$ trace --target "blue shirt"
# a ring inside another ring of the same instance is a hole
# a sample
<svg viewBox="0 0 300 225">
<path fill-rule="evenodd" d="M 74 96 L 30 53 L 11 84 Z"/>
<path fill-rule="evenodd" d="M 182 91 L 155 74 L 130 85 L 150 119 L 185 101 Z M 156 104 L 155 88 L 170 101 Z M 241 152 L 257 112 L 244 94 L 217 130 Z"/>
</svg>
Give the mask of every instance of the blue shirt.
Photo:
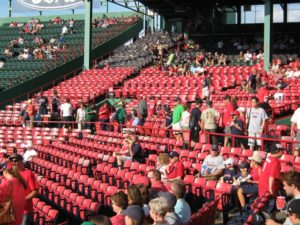
<svg viewBox="0 0 300 225">
<path fill-rule="evenodd" d="M 176 204 L 174 208 L 175 212 L 179 217 L 183 224 L 185 224 L 189 222 L 191 217 L 191 210 L 189 204 L 183 199 L 177 199 L 177 200 Z"/>
</svg>

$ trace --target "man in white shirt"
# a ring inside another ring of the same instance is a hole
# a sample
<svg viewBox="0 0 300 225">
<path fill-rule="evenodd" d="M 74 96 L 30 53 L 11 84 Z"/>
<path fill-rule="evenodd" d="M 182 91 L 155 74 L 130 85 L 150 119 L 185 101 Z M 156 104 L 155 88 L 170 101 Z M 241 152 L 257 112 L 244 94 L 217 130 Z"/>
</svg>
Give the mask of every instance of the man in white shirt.
<svg viewBox="0 0 300 225">
<path fill-rule="evenodd" d="M 298 108 L 294 113 L 291 119 L 291 136 L 294 137 L 295 137 L 296 141 L 300 141 L 300 108 Z M 294 150 L 294 155 L 296 156 L 300 155 L 299 154 L 300 143 L 298 144 L 296 144 Z M 297 132 L 294 131 L 297 130 Z"/>
<path fill-rule="evenodd" d="M 260 108 L 258 104 L 259 102 L 258 98 L 256 97 L 252 97 L 251 100 L 252 107 L 251 108 L 247 110 L 246 117 L 246 123 L 248 126 L 248 135 L 251 137 L 260 137 L 263 133 L 265 125 L 265 121 L 269 118 L 268 117 L 264 109 Z M 249 138 L 248 142 L 248 146 L 249 144 L 251 150 L 253 151 L 256 145 L 261 147 L 261 140 L 253 138 Z"/>
<path fill-rule="evenodd" d="M 70 104 L 70 100 L 71 99 L 67 98 L 65 103 L 60 106 L 61 113 L 61 117 L 63 121 L 72 121 L 72 105 Z M 69 128 L 71 127 L 70 125 L 72 124 L 68 123 L 63 126 Z"/>
</svg>

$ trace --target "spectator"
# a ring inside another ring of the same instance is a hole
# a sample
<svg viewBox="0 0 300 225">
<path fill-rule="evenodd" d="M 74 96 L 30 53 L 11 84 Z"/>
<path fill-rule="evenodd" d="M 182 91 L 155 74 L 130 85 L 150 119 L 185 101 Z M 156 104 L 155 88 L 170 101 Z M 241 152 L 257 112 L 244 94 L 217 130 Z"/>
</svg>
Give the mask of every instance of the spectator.
<svg viewBox="0 0 300 225">
<path fill-rule="evenodd" d="M 81 101 L 80 106 L 77 110 L 76 117 L 76 121 L 78 125 L 78 128 L 79 132 L 82 132 L 82 129 L 84 125 L 85 117 L 85 109 L 83 101 L 82 103 Z"/>
<path fill-rule="evenodd" d="M 157 170 L 154 169 L 149 171 L 147 176 L 150 180 L 151 184 L 151 190 L 155 192 L 156 193 L 158 193 L 160 191 L 166 192 L 167 190 L 167 189 L 161 180 L 161 173 Z"/>
<path fill-rule="evenodd" d="M 169 225 L 169 224 L 165 219 L 165 217 L 168 211 L 168 206 L 167 202 L 165 198 L 160 197 L 158 198 L 152 199 L 149 203 L 150 211 L 150 215 L 154 222 L 153 225 L 161 224 L 162 225 Z"/>
<path fill-rule="evenodd" d="M 287 208 L 288 214 L 289 215 L 289 219 L 293 225 L 295 225 L 300 224 L 300 199 L 296 199 L 298 200 L 294 200 L 290 202 Z"/>
<path fill-rule="evenodd" d="M 181 220 L 182 224 L 185 224 L 189 222 L 191 215 L 191 210 L 189 204 L 184 200 L 186 188 L 184 182 L 181 180 L 174 180 L 171 184 L 171 186 L 170 191 L 175 195 L 177 200 L 176 204 L 174 208 L 175 209 L 175 213 L 178 215 Z"/>
<path fill-rule="evenodd" d="M 72 17 L 69 21 L 69 29 L 71 34 L 73 34 L 74 30 L 74 21 Z"/>
<path fill-rule="evenodd" d="M 228 159 L 224 161 L 225 168 L 224 170 L 224 174 L 220 179 L 221 183 L 227 183 L 231 184 L 233 183 L 233 179 L 236 175 L 237 174 L 235 169 L 234 166 L 234 159 L 232 158 L 228 158 Z"/>
<path fill-rule="evenodd" d="M 170 162 L 170 158 L 168 154 L 166 153 L 160 153 L 157 159 L 157 163 L 156 168 L 161 174 L 162 181 L 166 181 L 166 177 L 167 169 L 169 166 Z"/>
<path fill-rule="evenodd" d="M 25 163 L 29 163 L 34 157 L 38 156 L 38 155 L 37 151 L 33 149 L 32 142 L 30 141 L 28 141 L 26 146 L 27 148 L 24 154 L 23 155 L 23 160 Z"/>
<path fill-rule="evenodd" d="M 120 191 L 112 195 L 111 199 L 113 211 L 117 214 L 116 215 L 110 218 L 112 225 L 125 225 L 125 216 L 123 213 L 123 211 L 127 208 L 128 204 L 128 196 L 122 191 Z"/>
<path fill-rule="evenodd" d="M 38 190 L 39 186 L 37 181 L 34 175 L 31 170 L 25 168 L 24 165 L 23 158 L 21 155 L 17 154 L 13 154 L 13 155 L 9 157 L 9 159 L 18 169 L 20 174 L 23 178 L 25 181 L 27 185 L 27 187 L 25 191 L 25 201 L 26 199 L 23 215 L 23 220 L 22 225 L 30 225 L 34 224 L 34 215 L 33 204 L 32 199 L 38 195 Z"/>
<path fill-rule="evenodd" d="M 277 90 L 282 90 L 288 86 L 289 85 L 285 82 L 284 82 L 283 78 L 279 78 L 277 84 L 276 82 L 276 86 Z"/>
<path fill-rule="evenodd" d="M 248 158 L 251 160 L 250 166 L 251 168 L 250 173 L 251 179 L 246 180 L 246 185 L 241 186 L 237 191 L 238 198 L 240 203 L 241 207 L 244 208 L 246 204 L 245 196 L 250 195 L 257 195 L 258 193 L 258 187 L 259 181 L 262 171 L 262 165 L 263 161 L 261 157 L 259 156 L 258 152 L 253 152 L 253 156 Z"/>
<path fill-rule="evenodd" d="M 96 112 L 94 104 L 91 102 L 89 102 L 87 106 L 85 108 L 85 115 L 86 129 L 88 129 L 92 131 L 90 132 L 94 132 L 95 128 L 95 124 L 94 124 L 96 117 Z"/>
<path fill-rule="evenodd" d="M 132 111 L 132 116 L 133 118 L 131 126 L 142 126 L 142 121 L 138 116 L 138 114 L 136 110 L 134 108 Z"/>
<path fill-rule="evenodd" d="M 207 72 L 209 71 L 204 71 L 204 77 L 202 87 L 202 96 L 200 96 L 204 99 L 207 99 L 208 100 L 210 95 L 209 90 L 210 87 L 212 82 L 210 76 L 211 74 Z"/>
<path fill-rule="evenodd" d="M 182 113 L 181 120 L 180 119 L 181 126 L 184 131 L 183 130 L 183 135 L 185 143 L 187 144 L 189 140 L 189 136 L 190 132 L 186 132 L 189 130 L 190 119 L 190 115 L 191 115 L 189 111 L 190 111 L 190 104 L 188 103 L 187 102 L 184 106 L 184 112 Z"/>
<path fill-rule="evenodd" d="M 131 205 L 136 205 L 141 207 L 142 209 L 143 204 L 143 200 L 140 192 L 137 186 L 136 185 L 133 185 L 129 186 L 126 190 L 126 191 L 128 198 L 128 204 Z"/>
<path fill-rule="evenodd" d="M 225 100 L 225 104 L 224 109 L 222 115 L 222 127 L 224 127 L 224 133 L 228 135 L 232 134 L 231 133 L 231 129 L 232 117 L 231 113 L 233 113 L 234 109 L 234 107 L 231 101 L 231 97 L 229 95 L 225 95 L 224 100 Z M 228 144 L 229 136 L 225 136 L 224 139 L 224 146 L 227 146 Z"/>
<path fill-rule="evenodd" d="M 66 122 L 64 125 L 64 127 L 71 128 L 71 124 L 68 122 L 72 121 L 72 105 L 70 103 L 70 99 L 68 98 L 66 98 L 66 102 L 60 106 L 60 111 L 62 120 Z"/>
<path fill-rule="evenodd" d="M 207 108 L 202 112 L 201 117 L 201 129 L 206 131 L 209 132 L 216 132 L 217 126 L 216 119 L 219 118 L 219 113 L 213 108 L 212 107 L 212 101 L 209 100 L 206 102 Z M 211 136 L 212 142 L 213 144 L 217 144 L 217 140 L 216 136 L 212 135 Z"/>
<path fill-rule="evenodd" d="M 263 81 L 260 88 L 259 89 L 257 93 L 257 97 L 259 100 L 259 102 L 261 102 L 265 101 L 265 97 L 268 97 L 269 93 L 268 95 L 268 86 L 266 82 L 264 81 Z"/>
<path fill-rule="evenodd" d="M 140 206 L 136 205 L 129 205 L 126 210 L 123 211 L 123 213 L 125 216 L 125 224 L 128 225 L 143 225 L 145 224 L 144 219 L 144 214 L 143 210 Z"/>
<path fill-rule="evenodd" d="M 197 142 L 198 144 L 199 140 L 199 133 L 201 129 L 200 126 L 201 126 L 200 117 L 201 119 L 201 114 L 202 100 L 200 99 L 196 101 L 196 106 L 192 109 L 191 113 L 189 126 L 191 133 L 191 138 L 190 136 L 191 142 L 191 148 L 194 148 Z"/>
<path fill-rule="evenodd" d="M 67 27 L 65 24 L 62 28 L 61 36 L 63 36 L 69 32 Z"/>
<path fill-rule="evenodd" d="M 283 188 L 285 192 L 288 197 L 292 197 L 292 199 L 289 203 L 295 199 L 299 200 L 300 198 L 300 173 L 296 171 L 290 171 L 282 174 L 281 179 L 283 184 Z M 273 220 L 269 219 L 266 224 L 269 225 L 280 225 L 280 223 L 277 223 Z M 286 225 L 291 225 L 293 224 L 288 217 L 285 221 L 283 224 Z"/>
<path fill-rule="evenodd" d="M 172 181 L 177 179 L 181 179 L 183 178 L 185 173 L 183 164 L 179 159 L 179 154 L 175 151 L 171 151 L 169 155 L 171 159 L 171 163 L 168 169 L 167 170 L 167 181 Z"/>
<path fill-rule="evenodd" d="M 32 128 L 33 126 L 34 117 L 36 113 L 35 107 L 34 106 L 32 102 L 32 100 L 28 100 L 27 103 L 26 112 L 27 110 L 27 115 L 29 119 L 29 122 L 27 124 L 28 127 Z"/>
<path fill-rule="evenodd" d="M 98 118 L 100 122 L 101 128 L 103 130 L 107 131 L 111 130 L 109 128 L 109 120 L 110 112 L 108 102 L 105 102 L 99 109 Z"/>
<path fill-rule="evenodd" d="M 52 105 L 52 114 L 57 114 L 58 116 L 59 112 L 60 100 L 58 96 L 58 94 L 56 90 L 53 90 Z"/>
<path fill-rule="evenodd" d="M 158 196 L 165 199 L 167 201 L 168 209 L 166 216 L 165 214 L 165 219 L 169 224 L 170 225 L 182 225 L 181 219 L 179 217 L 174 211 L 174 208 L 176 204 L 177 200 L 175 195 L 170 193 L 171 192 L 166 192 L 160 191 L 159 193 L 158 191 Z"/>
<path fill-rule="evenodd" d="M 7 198 L 11 198 L 15 216 L 16 218 L 15 222 L 9 224 L 12 225 L 18 225 L 22 224 L 24 208 L 26 203 L 25 196 L 26 196 L 25 191 L 27 187 L 26 181 L 24 179 L 20 174 L 18 168 L 10 162 L 5 162 L 2 166 L 4 180 L 3 178 L 2 181 L 0 185 L 0 202 L 4 202 Z"/>
<path fill-rule="evenodd" d="M 81 224 L 83 225 L 112 225 L 112 223 L 108 217 L 106 216 L 101 215 L 97 215 L 97 216 L 93 218 L 88 222 L 85 222 Z"/>
<path fill-rule="evenodd" d="M 41 93 L 38 93 L 37 98 L 37 103 L 39 106 L 39 114 L 42 115 L 47 115 L 48 113 L 48 98 L 46 96 L 42 96 Z"/>
<path fill-rule="evenodd" d="M 176 104 L 175 108 L 173 109 L 172 122 L 172 129 L 175 130 L 174 133 L 176 140 L 181 141 L 183 141 L 182 131 L 181 123 L 180 123 L 182 116 L 183 111 L 184 113 L 184 108 L 182 104 L 181 105 L 181 100 L 178 96 L 175 100 Z"/>
<path fill-rule="evenodd" d="M 248 87 L 249 93 L 255 93 L 256 91 L 256 84 L 257 86 L 256 82 L 257 70 L 255 69 L 253 69 L 253 73 L 249 75 L 248 82 Z"/>
<path fill-rule="evenodd" d="M 256 97 L 252 97 L 251 100 L 252 106 L 251 108 L 247 110 L 246 117 L 246 123 L 248 126 L 248 135 L 251 137 L 256 137 L 260 138 L 263 133 L 265 127 L 265 123 L 268 118 L 268 117 L 264 109 L 258 107 L 258 98 Z M 249 138 L 248 143 L 252 151 L 255 149 L 256 145 L 261 147 L 261 140 L 260 140 L 253 138 Z"/>
<path fill-rule="evenodd" d="M 266 158 L 259 181 L 259 197 L 263 196 L 266 192 L 270 192 L 272 195 L 277 196 L 278 194 L 280 183 L 280 177 L 281 165 L 279 159 L 282 155 L 282 149 L 277 147 L 274 143 L 270 147 L 269 151 L 271 154 Z"/>
<path fill-rule="evenodd" d="M 214 144 L 211 147 L 210 154 L 206 156 L 203 162 L 202 167 L 201 176 L 205 177 L 205 178 L 214 180 L 218 180 L 221 175 L 223 174 L 223 170 L 225 169 L 223 157 L 219 154 L 219 149 L 218 145 Z"/>
<path fill-rule="evenodd" d="M 239 112 L 239 120 L 240 118 L 243 122 L 245 127 L 246 123 L 245 110 L 245 108 L 244 107 L 240 107 L 236 110 Z"/>
<path fill-rule="evenodd" d="M 272 108 L 270 104 L 269 103 L 269 97 L 267 96 L 266 95 L 263 102 L 259 102 L 258 107 L 264 109 L 264 110 L 269 118 L 270 117 L 272 116 Z"/>
<path fill-rule="evenodd" d="M 144 124 L 146 119 L 148 115 L 148 108 L 146 98 L 146 96 L 143 96 L 141 100 L 138 103 L 137 109 L 137 113 L 141 118 L 142 119 L 141 124 L 142 125 Z"/>
<path fill-rule="evenodd" d="M 238 117 L 240 117 L 240 113 L 237 111 L 235 111 L 231 113 L 232 119 L 230 126 L 230 131 L 232 135 L 240 135 L 240 136 L 244 134 L 244 122 Z M 242 140 L 239 136 L 238 138 L 234 138 L 234 142 L 233 147 L 243 147 L 242 142 L 241 142 Z"/>
<path fill-rule="evenodd" d="M 119 130 L 120 130 L 122 125 L 125 124 L 126 119 L 126 115 L 125 106 L 126 106 L 124 102 L 122 102 L 121 107 L 118 108 L 116 112 L 116 121 L 118 122 L 119 126 Z"/>
<path fill-rule="evenodd" d="M 290 133 L 292 137 L 296 139 L 296 141 L 300 142 L 300 108 L 297 108 L 294 113 L 292 117 L 291 118 L 291 133 Z M 299 156 L 300 143 L 296 143 L 298 144 L 295 144 L 294 152 L 293 153 L 295 156 Z M 296 132 L 294 131 L 297 130 Z"/>
<path fill-rule="evenodd" d="M 248 83 L 246 79 L 245 78 L 242 82 L 240 90 L 245 92 L 248 93 L 249 91 L 249 87 Z"/>
<path fill-rule="evenodd" d="M 148 217 L 150 214 L 150 209 L 148 203 L 149 205 L 150 197 L 148 183 L 150 184 L 149 179 L 146 177 L 145 176 L 146 185 L 142 184 L 137 184 L 137 186 L 140 192 L 142 199 L 144 213 L 145 217 Z"/>
</svg>

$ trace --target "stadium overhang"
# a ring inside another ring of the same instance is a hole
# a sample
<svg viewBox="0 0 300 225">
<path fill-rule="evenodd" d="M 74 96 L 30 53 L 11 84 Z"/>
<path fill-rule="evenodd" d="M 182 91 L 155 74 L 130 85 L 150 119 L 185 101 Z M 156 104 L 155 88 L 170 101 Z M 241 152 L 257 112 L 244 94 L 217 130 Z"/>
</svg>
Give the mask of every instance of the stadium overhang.
<svg viewBox="0 0 300 225">
<path fill-rule="evenodd" d="M 166 19 L 179 18 L 177 17 L 186 18 L 191 18 L 199 12 L 209 11 L 216 10 L 221 10 L 226 7 L 227 8 L 233 7 L 233 11 L 237 6 L 247 5 L 252 5 L 265 4 L 265 0 L 248 0 L 246 1 L 236 0 L 183 0 L 185 1 L 180 0 L 138 0 L 142 3 L 147 7 L 162 16 Z M 300 0 L 273 0 L 272 3 L 277 4 L 292 3 L 296 3 Z"/>
</svg>

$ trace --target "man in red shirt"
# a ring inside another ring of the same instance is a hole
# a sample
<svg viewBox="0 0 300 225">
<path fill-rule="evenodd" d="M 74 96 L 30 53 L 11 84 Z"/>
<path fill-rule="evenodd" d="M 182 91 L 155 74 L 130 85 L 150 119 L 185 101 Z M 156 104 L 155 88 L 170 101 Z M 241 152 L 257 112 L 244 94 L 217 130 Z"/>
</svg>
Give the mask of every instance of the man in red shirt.
<svg viewBox="0 0 300 225">
<path fill-rule="evenodd" d="M 269 151 L 271 155 L 267 157 L 263 166 L 263 167 L 259 181 L 259 196 L 262 197 L 266 192 L 270 192 L 273 195 L 277 197 L 280 184 L 280 177 L 281 167 L 279 159 L 282 155 L 282 149 L 278 148 L 274 143 L 272 146 L 271 144 Z"/>
<path fill-rule="evenodd" d="M 231 112 L 232 114 L 234 110 L 234 106 L 232 102 L 231 101 L 231 97 L 228 95 L 227 94 L 224 98 L 225 102 L 224 110 L 222 116 L 222 125 L 224 128 L 225 135 L 226 134 L 231 134 L 231 125 L 230 127 L 232 120 Z M 227 146 L 229 138 L 228 136 L 225 136 L 224 141 L 224 146 Z"/>
<path fill-rule="evenodd" d="M 267 83 L 263 81 L 261 85 L 262 85 L 259 89 L 257 93 L 257 97 L 259 100 L 259 102 L 263 102 L 265 101 L 265 97 L 268 97 L 268 90 Z"/>
<path fill-rule="evenodd" d="M 109 131 L 109 116 L 110 112 L 108 104 L 108 102 L 105 102 L 104 105 L 99 108 L 98 118 L 101 124 L 101 129 L 107 131 Z"/>
<path fill-rule="evenodd" d="M 157 193 L 160 191 L 166 192 L 168 191 L 166 187 L 161 180 L 161 175 L 160 171 L 153 169 L 148 172 L 147 176 L 150 180 L 151 184 L 151 189 Z"/>
<path fill-rule="evenodd" d="M 33 210 L 33 206 L 32 199 L 38 195 L 38 189 L 39 187 L 36 179 L 34 175 L 31 170 L 24 168 L 23 159 L 24 158 L 20 155 L 18 154 L 14 154 L 8 158 L 18 167 L 19 171 L 19 172 L 26 182 L 27 184 L 27 189 L 25 190 L 26 198 L 25 196 L 26 201 L 23 216 L 23 220 L 22 225 L 30 225 L 34 224 Z"/>
<path fill-rule="evenodd" d="M 171 159 L 171 164 L 168 169 L 167 172 L 167 179 L 168 181 L 172 181 L 178 179 L 182 179 L 185 174 L 183 162 L 179 161 L 179 155 L 176 151 L 172 151 L 169 155 Z"/>
</svg>

